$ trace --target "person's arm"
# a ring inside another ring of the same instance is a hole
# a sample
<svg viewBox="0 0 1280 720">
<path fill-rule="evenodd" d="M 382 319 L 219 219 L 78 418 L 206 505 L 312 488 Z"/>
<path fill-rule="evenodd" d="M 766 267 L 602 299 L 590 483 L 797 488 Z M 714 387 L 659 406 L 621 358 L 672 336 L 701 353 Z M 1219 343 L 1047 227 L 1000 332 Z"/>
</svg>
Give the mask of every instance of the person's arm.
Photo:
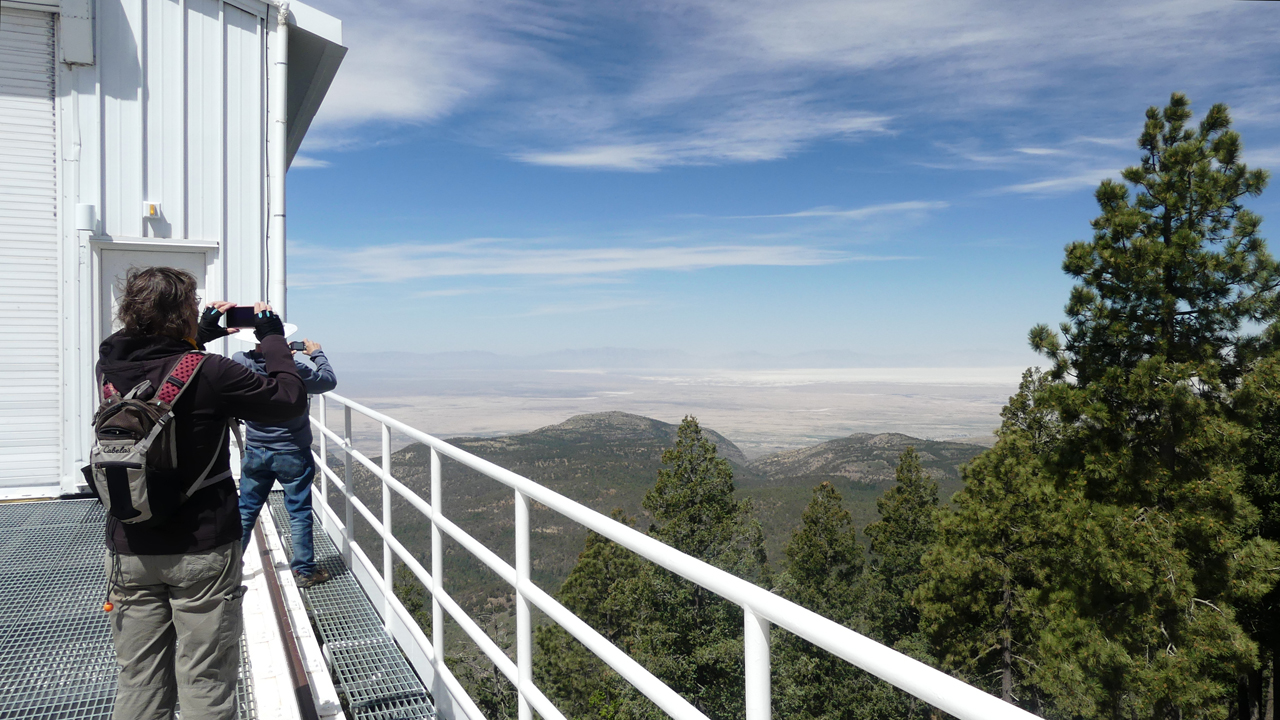
<svg viewBox="0 0 1280 720">
<path fill-rule="evenodd" d="M 220 401 L 227 414 L 246 421 L 272 423 L 289 420 L 304 414 L 307 408 L 307 392 L 283 336 L 268 336 L 259 343 L 266 365 L 266 376 L 262 375 L 239 363 L 229 362 L 222 363 L 222 384 L 220 390 Z"/>
<path fill-rule="evenodd" d="M 282 321 L 271 310 L 269 305 L 260 303 L 255 305 L 257 316 L 255 331 L 265 363 L 265 377 L 238 363 L 225 363 L 220 390 L 220 401 L 227 414 L 247 421 L 266 422 L 279 422 L 300 416 L 307 411 L 307 396 L 305 387 L 296 369 L 291 352 L 284 337 Z"/>
<path fill-rule="evenodd" d="M 319 343 L 312 342 L 308 339 L 303 341 L 306 347 L 305 352 L 316 366 L 314 370 L 299 363 L 299 372 L 303 380 L 308 393 L 319 394 L 334 390 L 337 385 L 336 375 L 333 370 Z"/>
</svg>

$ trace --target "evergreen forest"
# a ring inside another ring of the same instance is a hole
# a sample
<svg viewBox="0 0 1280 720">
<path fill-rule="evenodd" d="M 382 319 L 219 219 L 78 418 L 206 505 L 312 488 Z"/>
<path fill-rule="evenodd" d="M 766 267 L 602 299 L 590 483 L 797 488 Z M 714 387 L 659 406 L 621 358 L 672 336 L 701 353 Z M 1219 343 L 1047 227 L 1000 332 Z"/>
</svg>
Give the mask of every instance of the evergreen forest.
<svg viewBox="0 0 1280 720">
<path fill-rule="evenodd" d="M 684 419 L 643 502 L 649 535 L 1050 720 L 1274 720 L 1280 626 L 1280 271 L 1259 232 L 1262 219 L 1243 204 L 1264 191 L 1269 175 L 1240 161 L 1242 146 L 1225 105 L 1214 105 L 1196 122 L 1188 98 L 1175 93 L 1165 108 L 1150 107 L 1139 139 L 1140 161 L 1097 188 L 1091 238 L 1068 245 L 1062 269 L 1075 280 L 1060 327 L 1035 326 L 1028 339 L 1046 366 L 1028 370 L 1003 411 L 995 444 L 962 466 L 958 492 L 946 499 L 914 448 L 900 452 L 892 484 L 876 501 L 877 517 L 859 529 L 832 481 L 815 483 L 799 526 L 776 557 L 769 556 L 756 506 L 735 491 L 735 469 L 693 417 Z M 741 608 L 591 533 L 556 598 L 714 720 L 743 717 L 743 621 Z M 773 711 L 781 719 L 824 720 L 936 718 L 939 712 L 777 627 L 772 631 Z M 662 713 L 557 625 L 543 622 L 535 629 L 535 682 L 569 719 L 662 718 Z M 489 718 L 516 717 L 514 690 L 483 656 L 460 651 L 448 660 Z M 405 572 L 398 592 L 427 628 L 430 602 Z M 620 510 L 614 519 L 637 523 Z"/>
</svg>

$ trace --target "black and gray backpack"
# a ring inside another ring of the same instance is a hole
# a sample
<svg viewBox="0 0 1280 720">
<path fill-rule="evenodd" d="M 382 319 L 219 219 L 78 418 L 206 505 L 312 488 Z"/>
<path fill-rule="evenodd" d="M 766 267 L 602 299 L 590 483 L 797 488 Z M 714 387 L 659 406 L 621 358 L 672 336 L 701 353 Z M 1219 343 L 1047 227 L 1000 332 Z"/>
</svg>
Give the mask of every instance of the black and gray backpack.
<svg viewBox="0 0 1280 720">
<path fill-rule="evenodd" d="M 197 491 L 229 477 L 230 470 L 212 477 L 210 473 L 220 453 L 217 449 L 202 473 L 184 483 L 177 478 L 178 458 L 173 408 L 206 358 L 204 353 L 190 352 L 183 355 L 170 371 L 157 391 L 151 393 L 150 381 L 144 381 L 122 396 L 109 381 L 102 384 L 103 401 L 94 417 L 94 443 L 85 472 L 93 490 L 111 516 L 126 524 L 151 527 L 163 522 Z"/>
</svg>

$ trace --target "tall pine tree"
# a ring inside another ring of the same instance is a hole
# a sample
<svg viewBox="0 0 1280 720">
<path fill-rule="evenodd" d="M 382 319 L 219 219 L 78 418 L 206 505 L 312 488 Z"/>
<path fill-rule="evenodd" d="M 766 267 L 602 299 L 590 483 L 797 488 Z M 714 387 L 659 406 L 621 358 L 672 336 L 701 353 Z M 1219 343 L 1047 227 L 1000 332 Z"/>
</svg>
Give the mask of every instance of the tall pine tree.
<svg viewBox="0 0 1280 720">
<path fill-rule="evenodd" d="M 1256 532 L 1263 539 L 1280 542 L 1280 354 L 1274 354 L 1259 361 L 1245 377 L 1234 397 L 1236 416 L 1249 433 L 1243 447 L 1244 491 L 1260 512 Z M 1280 673 L 1276 672 L 1280 657 L 1280 585 L 1272 584 L 1261 597 L 1241 607 L 1241 622 L 1261 648 L 1261 665 L 1241 678 L 1237 705 L 1239 720 L 1260 720 L 1265 712 L 1268 691 L 1272 698 L 1280 697 Z"/>
<path fill-rule="evenodd" d="M 743 617 L 741 608 L 709 591 L 652 564 L 645 564 L 630 583 L 623 583 L 621 602 L 637 612 L 632 638 L 627 643 L 634 657 L 713 720 L 740 717 L 743 713 Z M 769 578 L 761 526 L 753 517 L 750 499 L 735 501 L 731 465 L 717 454 L 715 445 L 705 438 L 695 417 L 686 417 L 678 428 L 676 445 L 663 453 L 664 467 L 642 504 L 657 520 L 648 533 L 670 546 L 749 581 L 767 586 Z M 634 702 L 624 710 L 631 715 L 662 716 L 649 702 L 633 694 Z"/>
<path fill-rule="evenodd" d="M 1057 566 L 1040 652 L 1048 663 L 1042 675 L 1061 713 L 1079 717 L 1221 718 L 1235 690 L 1236 678 L 1257 666 L 1256 646 L 1239 625 L 1237 606 L 1252 601 L 1277 563 L 1274 544 L 1252 534 L 1256 513 L 1242 492 L 1238 461 L 1242 430 L 1225 416 L 1226 398 L 1252 360 L 1275 340 L 1270 334 L 1253 332 L 1254 323 L 1275 319 L 1278 268 L 1258 234 L 1260 218 L 1241 206 L 1241 199 L 1261 193 L 1268 175 L 1240 163 L 1240 140 L 1223 105 L 1214 105 L 1195 128 L 1187 98 L 1175 93 L 1165 109 L 1150 108 L 1140 140 L 1141 163 L 1122 172 L 1126 184 L 1104 180 L 1095 195 L 1103 213 L 1093 221 L 1094 239 L 1068 245 L 1064 269 L 1079 281 L 1070 296 L 1061 337 L 1042 325 L 1031 330 L 1031 344 L 1054 361 L 1053 376 L 1070 380 L 1048 386 L 1039 398 L 1062 417 L 1064 435 L 1047 459 L 1047 469 L 1063 497 L 1081 499 L 1067 506 L 1068 545 L 1076 552 L 1075 561 Z"/>
<path fill-rule="evenodd" d="M 535 639 L 538 655 L 535 660 L 535 677 L 539 686 L 569 718 L 594 719 L 614 718 L 628 693 L 620 677 L 558 625 L 548 624 L 535 629 Z M 596 533 L 590 532 L 576 564 L 559 590 L 557 599 L 567 608 L 615 645 L 625 645 L 633 634 L 636 615 L 634 608 L 625 605 L 626 595 L 619 586 L 639 574 L 642 562 L 633 552 Z M 633 523 L 620 509 L 612 513 L 613 519 L 628 525 Z"/>
<path fill-rule="evenodd" d="M 963 468 L 964 488 L 954 497 L 951 510 L 943 510 L 937 542 L 925 558 L 925 580 L 917 596 L 923 623 L 943 667 L 998 696 L 1035 713 L 1043 712 L 1044 698 L 1035 676 L 1040 665 L 1038 637 L 1044 624 L 1039 604 L 1052 579 L 1052 569 L 1062 552 L 1062 500 L 1044 472 L 1039 458 L 1057 442 L 1060 431 L 1056 416 L 1033 401 L 1047 380 L 1031 369 L 1025 373 L 1019 391 L 1004 408 L 996 445 Z"/>
<path fill-rule="evenodd" d="M 922 580 L 923 556 L 934 543 L 937 531 L 938 485 L 926 473 L 914 448 L 909 446 L 900 456 L 895 475 L 895 484 L 876 501 L 881 519 L 866 528 L 873 560 L 870 575 L 871 583 L 869 605 L 872 632 L 885 644 L 902 647 L 917 655 L 926 655 L 926 646 L 919 634 L 919 613 L 911 601 Z"/>
<path fill-rule="evenodd" d="M 776 578 L 775 592 L 827 618 L 856 630 L 863 630 L 861 619 L 863 599 L 862 577 L 864 560 L 850 513 L 842 507 L 842 497 L 831 483 L 825 482 L 814 489 L 813 496 L 802 517 L 802 524 L 785 548 L 786 567 Z M 788 632 L 776 630 L 773 635 L 774 694 L 773 707 L 778 716 L 803 720 L 848 720 L 870 716 L 868 702 L 875 679 L 828 652 Z"/>
<path fill-rule="evenodd" d="M 635 555 L 608 540 L 593 534 L 559 593 L 559 600 L 714 720 L 742 715 L 743 617 L 740 607 Z M 656 520 L 647 533 L 674 548 L 755 583 L 767 586 L 769 578 L 761 526 L 753 517 L 750 500 L 735 500 L 731 466 L 705 437 L 695 417 L 686 417 L 678 428 L 676 444 L 661 455 L 664 466 L 642 505 Z M 657 718 L 666 716 L 562 630 L 548 626 L 537 631 L 539 684 L 569 716 L 585 718 Z"/>
<path fill-rule="evenodd" d="M 881 519 L 865 528 L 870 541 L 871 566 L 867 575 L 866 617 L 868 634 L 880 642 L 925 662 L 933 662 L 928 641 L 920 626 L 920 614 L 915 604 L 915 596 L 924 579 L 923 556 L 935 544 L 939 507 L 937 483 L 927 475 L 914 448 L 909 446 L 901 455 L 895 474 L 895 484 L 876 501 Z M 926 716 L 931 711 L 924 703 L 882 682 L 865 702 L 883 716 L 913 718 Z"/>
</svg>

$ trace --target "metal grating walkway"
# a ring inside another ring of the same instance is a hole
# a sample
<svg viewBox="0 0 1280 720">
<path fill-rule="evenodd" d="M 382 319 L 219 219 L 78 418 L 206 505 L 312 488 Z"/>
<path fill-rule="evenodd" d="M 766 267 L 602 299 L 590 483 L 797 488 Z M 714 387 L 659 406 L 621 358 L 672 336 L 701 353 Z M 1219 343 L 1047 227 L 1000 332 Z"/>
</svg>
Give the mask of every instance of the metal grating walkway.
<svg viewBox="0 0 1280 720">
<path fill-rule="evenodd" d="M 339 689 L 345 695 L 354 720 L 404 720 L 435 717 L 434 708 L 422 683 L 395 643 L 384 630 L 382 621 L 327 534 L 319 529 L 318 524 L 313 534 L 317 563 L 333 575 L 329 581 L 308 589 L 301 589 L 332 667 Z M 282 541 L 291 557 L 292 547 L 288 530 L 290 523 L 282 492 L 274 491 L 269 500 L 273 519 L 283 536 Z"/>
<path fill-rule="evenodd" d="M 90 720 L 111 717 L 116 691 L 116 667 L 107 614 L 101 610 L 105 598 L 104 553 L 104 511 L 95 499 L 0 504 L 0 599 L 0 711 L 0 719 Z M 254 718 L 247 651 L 241 642 L 241 679 L 236 693 L 240 719 Z"/>
</svg>

